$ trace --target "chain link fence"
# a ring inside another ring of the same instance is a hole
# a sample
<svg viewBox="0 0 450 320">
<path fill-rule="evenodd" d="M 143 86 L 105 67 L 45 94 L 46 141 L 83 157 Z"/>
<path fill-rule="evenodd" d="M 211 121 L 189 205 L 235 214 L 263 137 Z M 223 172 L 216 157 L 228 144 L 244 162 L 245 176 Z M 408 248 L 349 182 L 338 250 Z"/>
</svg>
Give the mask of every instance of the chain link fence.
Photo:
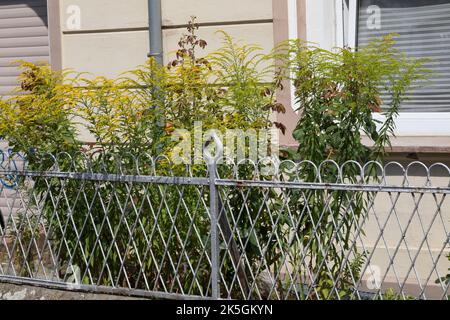
<svg viewBox="0 0 450 320">
<path fill-rule="evenodd" d="M 191 166 L 175 165 L 165 157 L 154 158 L 147 155 L 117 157 L 103 154 L 65 154 L 24 157 L 3 151 L 0 172 L 0 198 L 2 222 L 0 229 L 0 281 L 35 285 L 61 289 L 175 299 L 401 299 L 449 299 L 450 169 L 443 164 L 425 165 L 417 161 L 405 166 L 395 162 L 384 164 L 373 162 L 362 164 L 352 161 L 340 165 L 331 161 L 321 163 L 263 160 L 258 163 L 221 161 L 206 152 L 207 163 Z"/>
</svg>

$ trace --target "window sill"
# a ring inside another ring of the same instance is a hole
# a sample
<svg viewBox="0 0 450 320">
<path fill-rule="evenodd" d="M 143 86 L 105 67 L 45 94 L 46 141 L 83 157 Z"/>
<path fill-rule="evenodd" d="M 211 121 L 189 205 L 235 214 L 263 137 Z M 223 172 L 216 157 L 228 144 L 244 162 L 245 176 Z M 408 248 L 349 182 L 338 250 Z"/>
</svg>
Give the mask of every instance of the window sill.
<svg viewBox="0 0 450 320">
<path fill-rule="evenodd" d="M 390 154 L 395 153 L 422 153 L 445 154 L 450 154 L 450 136 L 399 136 L 391 139 L 391 147 L 387 147 L 386 151 Z M 367 137 L 363 137 L 362 141 L 364 145 L 370 146 L 372 145 Z"/>
<path fill-rule="evenodd" d="M 415 161 L 419 161 L 428 165 L 439 162 L 450 166 L 450 136 L 399 136 L 391 139 L 391 147 L 386 148 L 387 153 L 386 158 L 387 161 L 395 161 L 406 164 Z M 363 137 L 362 140 L 363 144 L 370 146 L 372 145 L 367 137 Z"/>
<path fill-rule="evenodd" d="M 429 164 L 437 162 L 442 162 L 450 167 L 450 135 L 446 136 L 399 136 L 391 139 L 391 147 L 386 148 L 387 156 L 387 161 L 397 161 L 401 163 L 409 163 L 413 161 L 420 161 Z M 363 144 L 369 147 L 373 145 L 367 137 L 363 135 L 362 140 Z M 282 146 L 285 148 L 298 148 L 298 142 L 293 144 Z"/>
</svg>

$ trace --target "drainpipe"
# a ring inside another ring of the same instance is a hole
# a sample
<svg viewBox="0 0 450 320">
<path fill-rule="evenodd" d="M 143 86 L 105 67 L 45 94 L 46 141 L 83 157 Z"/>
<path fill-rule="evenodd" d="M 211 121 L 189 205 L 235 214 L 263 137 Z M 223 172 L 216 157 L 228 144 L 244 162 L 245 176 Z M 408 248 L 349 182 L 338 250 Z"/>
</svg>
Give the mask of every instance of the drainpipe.
<svg viewBox="0 0 450 320">
<path fill-rule="evenodd" d="M 162 33 L 162 25 L 161 4 L 161 0 L 148 0 L 148 6 L 149 28 L 149 36 L 150 50 L 148 56 L 155 58 L 156 62 L 162 65 L 163 63 Z"/>
<path fill-rule="evenodd" d="M 148 7 L 149 29 L 149 50 L 148 57 L 153 57 L 158 64 L 162 66 L 163 64 L 162 32 L 162 21 L 161 4 L 161 0 L 148 0 Z M 164 114 L 160 108 L 154 106 L 151 108 L 155 108 L 156 114 L 156 125 L 159 130 L 155 130 L 155 139 L 164 134 L 165 124 Z M 159 143 L 153 151 L 157 156 L 163 151 L 161 142 Z M 163 99 L 161 90 L 158 88 L 154 88 L 153 94 L 160 99 Z"/>
</svg>

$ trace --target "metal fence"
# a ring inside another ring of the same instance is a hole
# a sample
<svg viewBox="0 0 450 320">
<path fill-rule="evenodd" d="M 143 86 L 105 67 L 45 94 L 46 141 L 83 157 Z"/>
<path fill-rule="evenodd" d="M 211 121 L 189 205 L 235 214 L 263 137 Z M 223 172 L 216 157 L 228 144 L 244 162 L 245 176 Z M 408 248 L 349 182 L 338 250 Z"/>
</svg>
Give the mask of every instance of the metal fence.
<svg viewBox="0 0 450 320">
<path fill-rule="evenodd" d="M 339 165 L 331 161 L 318 164 L 307 162 L 248 161 L 219 163 L 207 152 L 208 165 L 175 166 L 165 157 L 153 158 L 147 155 L 114 157 L 110 155 L 42 155 L 27 159 L 4 152 L 0 172 L 3 223 L 0 228 L 0 282 L 28 284 L 60 289 L 176 299 L 414 299 L 448 299 L 450 256 L 449 236 L 450 218 L 450 168 L 440 163 L 428 167 L 416 161 L 406 166 L 393 162 L 384 165 L 372 162 L 363 165 L 352 161 Z"/>
</svg>

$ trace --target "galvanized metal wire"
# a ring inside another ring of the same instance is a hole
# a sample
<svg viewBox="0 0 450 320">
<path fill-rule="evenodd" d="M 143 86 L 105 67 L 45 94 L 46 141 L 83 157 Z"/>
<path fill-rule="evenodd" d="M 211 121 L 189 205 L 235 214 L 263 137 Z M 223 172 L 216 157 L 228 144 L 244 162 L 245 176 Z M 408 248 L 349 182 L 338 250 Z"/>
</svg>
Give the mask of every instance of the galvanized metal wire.
<svg viewBox="0 0 450 320">
<path fill-rule="evenodd" d="M 0 226 L 0 281 L 38 285 L 67 290 L 77 290 L 162 298 L 286 299 L 449 299 L 449 292 L 450 212 L 450 168 L 441 162 L 428 166 L 418 161 L 405 165 L 395 162 L 383 164 L 374 162 L 362 164 L 352 160 L 340 165 L 330 160 L 323 163 L 281 161 L 269 157 L 256 163 L 248 160 L 235 163 L 231 158 L 222 161 L 208 153 L 202 165 L 174 165 L 167 156 L 153 157 L 147 154 L 118 156 L 99 153 L 18 155 L 5 150 L 0 152 L 0 204 L 3 222 Z"/>
</svg>

